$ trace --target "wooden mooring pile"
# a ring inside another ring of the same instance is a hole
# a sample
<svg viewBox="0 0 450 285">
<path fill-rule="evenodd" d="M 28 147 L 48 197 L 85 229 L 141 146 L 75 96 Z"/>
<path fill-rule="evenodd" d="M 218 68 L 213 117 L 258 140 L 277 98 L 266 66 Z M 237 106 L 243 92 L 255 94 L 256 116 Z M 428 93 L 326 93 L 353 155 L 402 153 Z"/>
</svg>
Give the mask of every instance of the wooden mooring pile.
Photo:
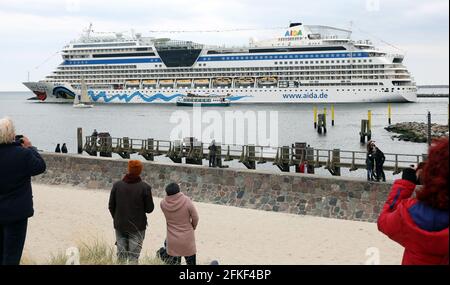
<svg viewBox="0 0 450 285">
<path fill-rule="evenodd" d="M 324 167 L 334 176 L 341 176 L 341 168 L 348 168 L 351 172 L 360 169 L 366 169 L 366 152 L 358 151 L 350 151 L 338 149 L 316 149 L 303 142 L 298 142 L 288 146 L 277 147 L 248 145 L 235 145 L 217 144 L 216 159 L 215 166 L 220 167 L 227 167 L 223 162 L 238 161 L 250 169 L 256 169 L 258 164 L 271 163 L 276 166 L 283 172 L 290 172 L 293 166 L 298 173 L 299 166 L 305 162 L 308 167 L 308 173 L 314 173 L 315 169 Z M 108 135 L 86 136 L 83 142 L 82 130 L 78 128 L 78 154 L 85 152 L 92 156 L 111 157 L 116 154 L 125 159 L 130 159 L 131 155 L 139 155 L 152 162 L 157 156 L 165 156 L 175 163 L 183 163 L 195 165 L 203 165 L 203 161 L 209 159 L 209 145 L 201 142 L 194 138 L 189 138 L 179 141 L 156 140 L 152 138 L 144 139 L 136 139 L 127 137 L 115 138 Z M 384 170 L 398 174 L 405 168 L 426 160 L 426 155 L 399 154 L 385 153 L 386 158 L 384 166 Z"/>
</svg>

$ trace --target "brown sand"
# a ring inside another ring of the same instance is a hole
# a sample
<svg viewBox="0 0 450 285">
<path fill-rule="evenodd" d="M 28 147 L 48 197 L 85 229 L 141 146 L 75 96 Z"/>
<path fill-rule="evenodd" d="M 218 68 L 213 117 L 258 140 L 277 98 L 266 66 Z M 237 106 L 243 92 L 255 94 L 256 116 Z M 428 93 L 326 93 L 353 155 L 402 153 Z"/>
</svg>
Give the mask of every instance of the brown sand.
<svg viewBox="0 0 450 285">
<path fill-rule="evenodd" d="M 195 203 L 200 215 L 200 221 L 196 234 L 198 263 L 207 264 L 212 260 L 217 260 L 222 264 L 281 264 L 296 265 L 319 264 L 365 264 L 369 257 L 368 248 L 379 248 L 380 264 L 400 264 L 403 248 L 377 231 L 377 224 L 261 211 L 201 203 Z M 95 191 L 63 186 L 34 185 L 35 216 L 30 219 L 29 228 L 24 255 L 40 264 L 48 260 L 51 255 L 75 245 L 77 241 L 104 240 L 112 245 L 114 244 L 114 234 L 111 217 L 108 210 L 109 191 L 99 190 Z M 143 250 L 152 256 L 165 240 L 165 221 L 159 205 L 161 199 L 155 198 L 155 211 L 148 216 L 149 224 L 146 234 Z"/>
</svg>

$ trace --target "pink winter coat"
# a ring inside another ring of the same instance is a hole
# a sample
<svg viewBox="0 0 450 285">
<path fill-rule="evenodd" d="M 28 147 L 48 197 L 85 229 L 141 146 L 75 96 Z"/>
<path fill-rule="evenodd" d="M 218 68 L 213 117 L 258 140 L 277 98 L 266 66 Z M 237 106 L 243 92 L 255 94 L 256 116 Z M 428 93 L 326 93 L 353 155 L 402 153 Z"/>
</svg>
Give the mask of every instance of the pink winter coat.
<svg viewBox="0 0 450 285">
<path fill-rule="evenodd" d="M 183 257 L 191 256 L 196 254 L 195 234 L 194 232 L 197 226 L 199 219 L 198 214 L 191 200 L 181 192 L 174 195 L 168 196 L 167 195 L 161 203 L 161 208 L 165 216 L 167 225 L 167 251 L 170 256 L 185 256 Z"/>
</svg>

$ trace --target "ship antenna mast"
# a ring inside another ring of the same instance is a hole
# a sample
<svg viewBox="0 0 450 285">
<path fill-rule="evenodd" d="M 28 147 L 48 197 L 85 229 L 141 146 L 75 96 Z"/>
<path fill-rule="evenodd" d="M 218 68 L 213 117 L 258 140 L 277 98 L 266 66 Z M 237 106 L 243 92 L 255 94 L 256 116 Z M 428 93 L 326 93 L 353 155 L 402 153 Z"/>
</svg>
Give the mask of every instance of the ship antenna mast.
<svg viewBox="0 0 450 285">
<path fill-rule="evenodd" d="M 86 31 L 86 34 L 87 38 L 90 38 L 91 33 L 95 32 L 93 30 L 93 24 L 91 23 L 90 22 L 89 27 Z"/>
</svg>

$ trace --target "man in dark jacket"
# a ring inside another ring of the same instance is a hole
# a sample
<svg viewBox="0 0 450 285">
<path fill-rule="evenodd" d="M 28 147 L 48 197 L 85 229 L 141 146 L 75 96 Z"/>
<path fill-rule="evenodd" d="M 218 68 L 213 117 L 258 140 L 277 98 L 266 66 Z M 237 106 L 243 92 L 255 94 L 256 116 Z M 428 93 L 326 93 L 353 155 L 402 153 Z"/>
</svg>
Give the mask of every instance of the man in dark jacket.
<svg viewBox="0 0 450 285">
<path fill-rule="evenodd" d="M 216 167 L 217 163 L 217 147 L 215 142 L 213 139 L 211 146 L 209 146 L 209 167 Z"/>
<path fill-rule="evenodd" d="M 31 143 L 28 138 L 22 136 L 15 142 L 15 132 L 13 124 L 11 120 L 7 118 L 0 120 L 0 265 L 19 265 L 21 258 L 26 237 L 28 218 L 32 217 L 34 213 L 32 196 L 31 177 L 42 173 L 46 170 L 46 166 L 45 162 Z"/>
<path fill-rule="evenodd" d="M 129 262 L 133 264 L 137 264 L 141 252 L 147 226 L 147 220 L 146 213 L 151 213 L 154 209 L 154 205 L 150 186 L 141 179 L 140 175 L 143 169 L 143 163 L 134 159 L 128 162 L 128 174 L 120 181 L 114 184 L 110 195 L 109 208 L 111 214 L 113 218 L 116 234 L 117 256 L 119 261 L 123 263 Z"/>
<path fill-rule="evenodd" d="M 377 147 L 375 147 L 375 154 L 374 154 L 376 173 L 376 177 L 377 181 L 380 181 L 381 178 L 384 183 L 386 180 L 385 174 L 383 168 L 385 160 L 385 156 L 383 152 Z"/>
</svg>

